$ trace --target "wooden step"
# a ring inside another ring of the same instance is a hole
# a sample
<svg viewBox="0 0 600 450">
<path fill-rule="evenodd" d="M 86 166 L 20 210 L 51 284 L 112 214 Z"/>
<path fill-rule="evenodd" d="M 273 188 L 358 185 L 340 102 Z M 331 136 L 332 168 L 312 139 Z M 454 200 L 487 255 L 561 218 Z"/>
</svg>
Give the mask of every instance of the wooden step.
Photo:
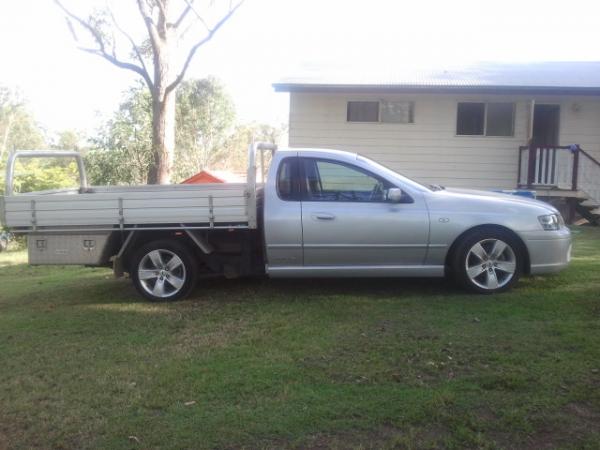
<svg viewBox="0 0 600 450">
<path fill-rule="evenodd" d="M 576 206 L 576 210 L 580 215 L 591 223 L 591 224 L 598 225 L 600 221 L 600 214 L 597 213 L 600 212 L 600 208 L 586 208 L 580 204 Z"/>
</svg>

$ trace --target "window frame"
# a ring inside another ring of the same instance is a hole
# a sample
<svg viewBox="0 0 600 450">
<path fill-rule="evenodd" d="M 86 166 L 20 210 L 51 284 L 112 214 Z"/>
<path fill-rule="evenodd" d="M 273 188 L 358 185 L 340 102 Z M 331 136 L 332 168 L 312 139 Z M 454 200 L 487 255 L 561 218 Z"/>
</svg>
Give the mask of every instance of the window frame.
<svg viewBox="0 0 600 450">
<path fill-rule="evenodd" d="M 381 113 L 379 100 L 346 100 L 346 122 L 351 123 L 380 123 L 380 119 Z M 371 120 L 367 121 L 363 120 L 359 121 L 357 120 L 350 120 L 350 103 L 358 104 L 356 103 L 377 103 L 377 120 Z"/>
<path fill-rule="evenodd" d="M 300 158 L 297 156 L 287 156 L 280 161 L 277 169 L 275 183 L 275 190 L 279 199 L 286 202 L 297 202 L 302 201 L 302 176 L 303 170 L 301 170 Z M 281 194 L 279 183 L 280 175 L 285 163 L 289 161 L 292 163 L 291 169 L 292 171 L 292 193 L 291 198 L 284 198 Z"/>
<path fill-rule="evenodd" d="M 312 199 L 309 195 L 306 185 L 306 181 L 305 162 L 312 161 L 316 162 L 320 161 L 333 164 L 337 164 L 359 172 L 370 177 L 374 178 L 389 187 L 384 189 L 399 188 L 396 184 L 381 176 L 361 167 L 346 162 L 333 159 L 320 157 L 305 156 L 298 158 L 298 164 L 300 171 L 300 197 L 302 202 L 316 202 L 339 203 L 356 203 L 381 204 L 414 203 L 413 199 L 403 190 L 403 199 L 399 202 L 392 202 L 386 199 L 381 201 L 344 200 Z"/>
<path fill-rule="evenodd" d="M 469 100 L 465 101 L 457 101 L 455 111 L 455 137 L 466 138 L 499 138 L 503 139 L 516 137 L 515 136 L 516 107 L 517 101 L 474 101 Z M 458 111 L 458 105 L 466 103 L 484 104 L 483 130 L 483 134 L 458 134 L 458 122 L 459 118 Z M 487 135 L 488 121 L 488 104 L 512 104 L 512 120 L 511 135 Z"/>
<path fill-rule="evenodd" d="M 393 100 L 379 99 L 375 100 L 355 99 L 346 99 L 346 123 L 353 124 L 355 123 L 360 124 L 373 124 L 396 125 L 414 125 L 416 122 L 416 112 L 415 114 L 416 102 L 413 100 Z M 397 122 L 383 121 L 381 120 L 382 114 L 382 102 L 395 103 L 408 103 L 411 109 L 410 114 L 412 121 L 410 122 Z M 360 102 L 369 103 L 378 103 L 378 116 L 377 121 L 357 121 L 349 120 L 349 116 L 348 111 L 350 103 L 362 103 Z"/>
</svg>

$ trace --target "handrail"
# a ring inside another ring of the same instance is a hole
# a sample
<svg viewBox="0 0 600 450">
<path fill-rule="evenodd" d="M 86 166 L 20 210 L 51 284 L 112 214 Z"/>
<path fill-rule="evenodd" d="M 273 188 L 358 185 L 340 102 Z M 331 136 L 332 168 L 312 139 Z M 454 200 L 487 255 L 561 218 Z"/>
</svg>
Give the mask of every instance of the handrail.
<svg viewBox="0 0 600 450">
<path fill-rule="evenodd" d="M 580 152 L 595 163 L 596 165 L 600 166 L 600 162 L 586 151 L 585 151 L 578 146 L 578 151 Z"/>
<path fill-rule="evenodd" d="M 87 177 L 83 160 L 81 154 L 75 151 L 60 151 L 38 150 L 22 150 L 9 153 L 6 169 L 5 191 L 4 195 L 9 196 L 14 195 L 13 191 L 14 175 L 14 166 L 17 158 L 33 158 L 54 157 L 65 158 L 70 157 L 75 158 L 78 167 L 80 182 L 80 189 L 83 191 L 88 188 Z"/>
<path fill-rule="evenodd" d="M 576 190 L 583 192 L 589 199 L 593 200 L 597 203 L 600 203 L 600 162 L 583 150 L 579 149 L 576 155 L 577 177 L 573 179 Z"/>
<path fill-rule="evenodd" d="M 544 148 L 563 149 L 570 149 L 574 146 L 572 145 L 563 146 L 553 145 L 549 145 L 545 146 L 539 145 L 541 146 L 534 145 L 533 147 L 536 148 Z M 531 148 L 532 146 L 519 146 L 519 150 L 527 150 Z"/>
<path fill-rule="evenodd" d="M 581 180 L 581 172 L 586 160 L 598 169 L 592 170 L 600 170 L 600 162 L 577 144 L 563 146 L 539 146 L 535 145 L 519 146 L 519 161 L 518 165 L 519 175 L 519 185 L 531 187 L 538 185 L 547 185 L 575 191 L 582 189 Z M 569 173 L 564 173 L 568 169 Z"/>
</svg>

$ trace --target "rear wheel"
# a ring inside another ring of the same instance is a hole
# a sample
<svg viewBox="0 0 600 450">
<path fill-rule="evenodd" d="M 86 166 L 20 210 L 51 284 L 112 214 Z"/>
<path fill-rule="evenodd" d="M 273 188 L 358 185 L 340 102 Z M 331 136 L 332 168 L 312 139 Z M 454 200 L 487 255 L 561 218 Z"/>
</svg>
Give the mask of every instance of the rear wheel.
<svg viewBox="0 0 600 450">
<path fill-rule="evenodd" d="M 196 285 L 198 268 L 196 259 L 188 249 L 178 242 L 167 240 L 151 242 L 141 247 L 133 256 L 130 266 L 130 274 L 136 288 L 141 295 L 152 301 L 171 301 L 183 298 L 188 295 Z"/>
<path fill-rule="evenodd" d="M 468 236 L 460 243 L 454 256 L 453 269 L 456 278 L 466 288 L 475 292 L 489 294 L 508 290 L 518 281 L 523 268 L 523 257 L 519 243 L 511 234 L 498 230 L 483 230 L 475 232 Z"/>
</svg>

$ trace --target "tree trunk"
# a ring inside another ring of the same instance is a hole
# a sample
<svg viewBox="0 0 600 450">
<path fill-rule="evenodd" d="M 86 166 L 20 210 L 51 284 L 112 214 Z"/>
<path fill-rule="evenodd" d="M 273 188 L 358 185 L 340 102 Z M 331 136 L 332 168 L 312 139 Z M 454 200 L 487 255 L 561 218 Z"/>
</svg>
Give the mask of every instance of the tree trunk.
<svg viewBox="0 0 600 450">
<path fill-rule="evenodd" d="M 150 169 L 148 176 L 148 184 L 170 184 L 174 159 L 175 139 L 175 99 L 176 95 L 175 90 L 164 96 L 164 93 L 153 93 L 152 145 L 152 149 L 154 157 L 154 163 Z"/>
<path fill-rule="evenodd" d="M 149 170 L 148 180 L 149 184 L 169 184 L 171 180 L 171 175 L 174 161 L 175 137 L 176 88 L 168 92 L 167 88 L 172 81 L 171 66 L 171 53 L 172 37 L 166 25 L 167 16 L 160 14 L 158 24 L 158 35 L 153 54 L 154 64 L 154 84 L 152 88 L 152 105 L 153 109 L 152 122 L 152 147 L 154 158 L 154 164 Z M 165 12 L 170 5 L 169 1 L 163 0 Z"/>
</svg>

